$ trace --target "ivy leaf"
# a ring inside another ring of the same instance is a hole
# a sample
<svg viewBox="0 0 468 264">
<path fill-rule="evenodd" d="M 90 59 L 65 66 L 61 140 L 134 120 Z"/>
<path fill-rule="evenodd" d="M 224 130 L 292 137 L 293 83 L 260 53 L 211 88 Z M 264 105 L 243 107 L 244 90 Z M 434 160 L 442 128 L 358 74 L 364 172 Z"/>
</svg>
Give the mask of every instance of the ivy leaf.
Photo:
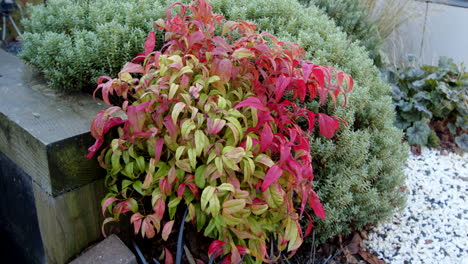
<svg viewBox="0 0 468 264">
<path fill-rule="evenodd" d="M 406 133 L 408 137 L 408 141 L 410 144 L 414 144 L 422 146 L 426 146 L 430 132 L 431 131 L 429 127 L 426 122 L 420 121 L 418 121 L 413 124 L 413 126 L 407 129 Z"/>
</svg>

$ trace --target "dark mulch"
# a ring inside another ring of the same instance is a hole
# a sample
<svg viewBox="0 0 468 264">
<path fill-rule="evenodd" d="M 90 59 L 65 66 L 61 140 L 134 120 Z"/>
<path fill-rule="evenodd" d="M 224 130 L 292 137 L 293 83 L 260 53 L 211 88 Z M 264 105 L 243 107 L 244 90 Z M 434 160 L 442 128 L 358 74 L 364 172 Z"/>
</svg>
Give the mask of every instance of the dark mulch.
<svg viewBox="0 0 468 264">
<path fill-rule="evenodd" d="M 0 48 L 1 48 L 10 53 L 16 56 L 21 52 L 22 48 L 21 42 L 18 40 L 9 40 L 2 42 L 0 40 Z"/>
<path fill-rule="evenodd" d="M 384 264 L 386 263 L 367 249 L 363 242 L 367 238 L 367 232 L 360 230 L 348 236 L 338 236 L 317 247 L 313 247 L 311 243 L 304 243 L 294 256 L 289 258 L 285 255 L 281 256 L 284 259 L 273 263 L 284 264 L 358 264 Z M 169 249 L 175 261 L 177 241 L 177 235 L 179 223 L 175 222 L 174 231 L 169 237 L 168 241 L 163 241 L 158 234 L 152 239 L 144 239 L 139 236 L 135 237 L 131 232 L 131 227 L 124 228 L 115 226 L 111 232 L 117 232 L 119 236 L 132 250 L 136 255 L 136 251 L 133 243 L 134 241 L 143 254 L 145 259 L 149 263 L 154 263 L 153 258 L 164 264 L 164 248 Z M 208 263 L 209 259 L 207 255 L 209 245 L 212 241 L 204 237 L 202 232 L 198 232 L 188 223 L 184 232 L 184 244 L 187 248 L 183 253 L 182 263 Z M 117 226 L 121 226 L 126 221 L 121 221 Z M 191 255 L 189 260 L 187 257 L 187 253 Z M 221 262 L 218 259 L 215 263 Z"/>
</svg>

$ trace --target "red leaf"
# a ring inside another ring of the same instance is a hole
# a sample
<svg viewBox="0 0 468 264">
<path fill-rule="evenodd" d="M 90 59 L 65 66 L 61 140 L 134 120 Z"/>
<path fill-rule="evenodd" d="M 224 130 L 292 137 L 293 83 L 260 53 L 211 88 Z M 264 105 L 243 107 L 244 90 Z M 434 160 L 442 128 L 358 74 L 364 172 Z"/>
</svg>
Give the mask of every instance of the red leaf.
<svg viewBox="0 0 468 264">
<path fill-rule="evenodd" d="M 164 226 L 162 232 L 162 238 L 164 241 L 168 241 L 167 240 L 172 230 L 174 224 L 174 220 L 167 222 Z"/>
<path fill-rule="evenodd" d="M 236 245 L 237 250 L 239 251 L 240 255 L 250 254 L 250 252 L 248 248 L 244 246 L 240 245 Z"/>
<path fill-rule="evenodd" d="M 311 217 L 310 214 L 309 214 L 305 211 L 304 211 L 306 214 L 309 220 L 309 222 L 307 226 L 306 230 L 304 234 L 304 237 L 306 237 L 311 233 L 313 226 L 313 222 Z"/>
<path fill-rule="evenodd" d="M 223 246 L 227 243 L 222 241 L 216 240 L 214 240 L 210 245 L 209 247 L 208 254 L 211 257 L 213 254 L 215 258 L 222 254 L 223 252 Z"/>
<path fill-rule="evenodd" d="M 231 75 L 232 69 L 232 65 L 230 60 L 228 59 L 223 59 L 219 62 L 218 67 L 218 74 L 222 82 L 229 82 Z"/>
<path fill-rule="evenodd" d="M 103 216 L 105 216 L 105 212 L 108 206 L 114 202 L 119 200 L 118 199 L 114 197 L 109 197 L 111 198 L 107 198 L 104 202 L 102 206 L 102 212 Z"/>
<path fill-rule="evenodd" d="M 311 111 L 307 110 L 306 110 L 308 122 L 308 128 L 309 132 L 312 132 L 315 126 L 315 113 Z"/>
<path fill-rule="evenodd" d="M 156 44 L 155 36 L 155 32 L 153 31 L 149 32 L 149 33 L 144 45 L 144 52 L 145 56 L 149 55 L 154 49 Z"/>
<path fill-rule="evenodd" d="M 195 197 L 198 197 L 198 192 L 199 194 L 198 187 L 195 185 L 197 184 L 190 183 L 188 184 L 187 185 Z"/>
<path fill-rule="evenodd" d="M 325 212 L 317 194 L 311 189 L 311 191 L 309 195 L 309 205 L 313 210 L 314 212 L 319 218 L 326 219 Z"/>
<path fill-rule="evenodd" d="M 128 106 L 127 110 L 127 114 L 129 125 L 133 128 L 134 132 L 138 132 L 142 131 L 145 121 L 146 113 L 145 109 L 149 104 L 149 102 L 145 102 L 138 105 L 132 105 Z"/>
<path fill-rule="evenodd" d="M 159 183 L 159 189 L 160 189 L 162 194 L 166 195 L 170 195 L 172 187 L 173 186 L 169 183 L 167 178 L 163 178 L 165 179 L 161 179 Z"/>
<path fill-rule="evenodd" d="M 350 92 L 353 89 L 354 83 L 353 79 L 348 74 L 341 72 L 340 71 L 337 75 L 338 86 L 342 87 L 343 80 L 345 81 L 347 88 L 346 93 Z"/>
<path fill-rule="evenodd" d="M 188 36 L 188 48 L 190 49 L 194 44 L 198 43 L 205 38 L 205 35 L 200 31 L 196 31 L 194 32 Z"/>
<path fill-rule="evenodd" d="M 282 99 L 284 92 L 291 81 L 291 78 L 287 77 L 284 77 L 284 75 L 280 75 L 280 77 L 276 80 L 276 84 L 275 95 L 276 102 L 278 102 Z"/>
<path fill-rule="evenodd" d="M 266 191 L 270 185 L 274 182 L 278 180 L 278 179 L 282 174 L 283 170 L 277 165 L 273 165 L 273 166 L 269 168 L 268 172 L 267 172 L 263 182 L 261 190 L 264 191 Z"/>
<path fill-rule="evenodd" d="M 142 224 L 142 220 L 144 216 L 142 215 L 138 212 L 138 213 L 133 214 L 130 220 L 130 221 L 134 226 L 134 234 L 137 235 L 140 229 Z"/>
<path fill-rule="evenodd" d="M 177 194 L 178 198 L 182 198 L 183 196 L 184 190 L 185 192 L 186 185 L 185 183 L 181 183 L 178 188 Z"/>
<path fill-rule="evenodd" d="M 321 67 L 317 67 L 315 68 L 314 68 L 312 72 L 313 72 L 315 79 L 318 83 L 320 88 L 324 88 L 325 82 L 323 69 Z"/>
<path fill-rule="evenodd" d="M 156 140 L 155 147 L 155 163 L 158 163 L 159 161 L 161 156 L 164 143 L 165 142 L 164 139 L 160 138 Z"/>
<path fill-rule="evenodd" d="M 165 205 L 166 207 L 164 200 L 161 198 L 155 202 L 155 204 L 153 210 L 157 219 L 162 220 L 162 219 L 164 215 L 165 209 Z"/>
<path fill-rule="evenodd" d="M 264 126 L 260 136 L 260 152 L 264 152 L 272 143 L 273 141 L 273 134 L 270 126 L 267 122 Z"/>
<path fill-rule="evenodd" d="M 165 252 L 165 264 L 173 264 L 174 262 L 173 257 L 170 251 L 166 248 L 164 248 Z"/>
<path fill-rule="evenodd" d="M 219 133 L 224 127 L 226 125 L 226 121 L 222 119 L 215 118 L 215 119 L 208 118 L 207 121 L 207 131 L 206 129 L 207 134 L 215 135 Z"/>
<path fill-rule="evenodd" d="M 94 145 L 88 148 L 89 154 L 86 156 L 88 159 L 93 157 L 94 155 L 102 145 L 104 142 L 104 136 L 112 127 L 117 126 L 125 122 L 119 117 L 115 117 L 109 118 L 106 114 L 105 116 L 105 111 L 100 111 L 92 122 L 90 130 L 92 135 L 96 140 Z"/>
<path fill-rule="evenodd" d="M 121 71 L 121 72 L 136 73 L 144 73 L 144 69 L 142 65 L 130 62 L 127 62 Z"/>
<path fill-rule="evenodd" d="M 339 122 L 335 119 L 325 114 L 320 113 L 318 114 L 319 128 L 320 132 L 323 136 L 327 138 L 331 138 L 333 137 L 335 132 L 339 127 Z"/>
<path fill-rule="evenodd" d="M 256 97 L 250 97 L 238 103 L 234 108 L 235 109 L 236 109 L 244 107 L 252 107 L 261 110 L 266 110 L 266 108 L 262 102 Z"/>
</svg>

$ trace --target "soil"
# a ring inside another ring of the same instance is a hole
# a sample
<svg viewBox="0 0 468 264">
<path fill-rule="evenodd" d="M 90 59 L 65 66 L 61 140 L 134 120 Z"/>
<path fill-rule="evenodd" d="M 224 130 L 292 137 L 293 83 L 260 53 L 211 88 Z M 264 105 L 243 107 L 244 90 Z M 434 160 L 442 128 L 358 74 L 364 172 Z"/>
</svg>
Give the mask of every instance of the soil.
<svg viewBox="0 0 468 264">
<path fill-rule="evenodd" d="M 439 138 L 439 145 L 438 149 L 447 151 L 452 152 L 457 152 L 460 150 L 455 142 L 455 136 L 453 135 L 452 134 L 448 128 L 448 120 L 444 120 L 446 121 L 432 121 L 429 125 L 432 130 L 434 130 Z M 468 129 L 462 130 L 461 128 L 457 128 L 456 135 L 460 135 L 464 133 L 468 133 Z"/>
</svg>

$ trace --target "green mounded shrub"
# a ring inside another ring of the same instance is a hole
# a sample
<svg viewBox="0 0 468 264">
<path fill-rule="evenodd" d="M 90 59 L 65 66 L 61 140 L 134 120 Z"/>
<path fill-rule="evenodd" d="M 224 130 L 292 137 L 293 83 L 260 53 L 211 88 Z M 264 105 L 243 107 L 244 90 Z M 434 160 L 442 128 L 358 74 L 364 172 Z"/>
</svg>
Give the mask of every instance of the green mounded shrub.
<svg viewBox="0 0 468 264">
<path fill-rule="evenodd" d="M 21 20 L 25 31 L 22 37 L 23 41 L 23 51 L 20 56 L 25 61 L 42 71 L 50 86 L 59 90 L 66 91 L 95 90 L 97 77 L 104 75 L 113 75 L 117 73 L 125 62 L 129 60 L 143 48 L 143 43 L 148 32 L 153 29 L 153 21 L 163 16 L 167 5 L 165 1 L 145 0 L 136 1 L 126 0 L 96 0 L 90 1 L 48 0 L 47 6 L 41 5 L 30 6 L 28 10 L 28 18 Z M 160 33 L 157 43 L 161 43 L 162 37 Z"/>
<path fill-rule="evenodd" d="M 350 41 L 359 41 L 360 45 L 364 46 L 367 50 L 371 59 L 373 59 L 374 63 L 377 67 L 381 67 L 383 62 L 382 63 L 381 48 L 382 42 L 376 25 L 370 20 L 368 7 L 362 4 L 362 0 L 301 0 L 300 2 L 307 5 L 314 5 L 324 10 L 325 13 L 334 20 L 337 25 L 347 34 Z"/>
<path fill-rule="evenodd" d="M 334 108 L 332 103 L 325 110 L 327 114 L 340 116 L 348 123 L 348 127 L 341 126 L 334 139 L 314 138 L 311 142 L 311 152 L 314 160 L 315 176 L 315 189 L 324 205 L 328 219 L 314 222 L 316 237 L 320 243 L 335 235 L 348 233 L 355 228 L 360 228 L 366 224 L 378 222 L 391 215 L 394 210 L 403 206 L 406 197 L 400 188 L 405 182 L 402 167 L 408 152 L 407 146 L 401 143 L 403 133 L 393 125 L 394 111 L 390 95 L 390 88 L 380 77 L 380 73 L 368 56 L 364 48 L 355 43 L 349 43 L 346 37 L 322 11 L 314 6 L 304 8 L 299 2 L 286 0 L 263 0 L 259 1 L 245 0 L 234 1 L 218 0 L 212 2 L 215 12 L 220 12 L 230 20 L 250 20 L 266 31 L 277 36 L 282 40 L 296 42 L 307 51 L 307 59 L 322 65 L 330 65 L 351 75 L 355 81 L 356 86 L 349 95 L 347 108 Z M 306 107 L 315 111 L 319 105 L 310 102 Z"/>
</svg>

